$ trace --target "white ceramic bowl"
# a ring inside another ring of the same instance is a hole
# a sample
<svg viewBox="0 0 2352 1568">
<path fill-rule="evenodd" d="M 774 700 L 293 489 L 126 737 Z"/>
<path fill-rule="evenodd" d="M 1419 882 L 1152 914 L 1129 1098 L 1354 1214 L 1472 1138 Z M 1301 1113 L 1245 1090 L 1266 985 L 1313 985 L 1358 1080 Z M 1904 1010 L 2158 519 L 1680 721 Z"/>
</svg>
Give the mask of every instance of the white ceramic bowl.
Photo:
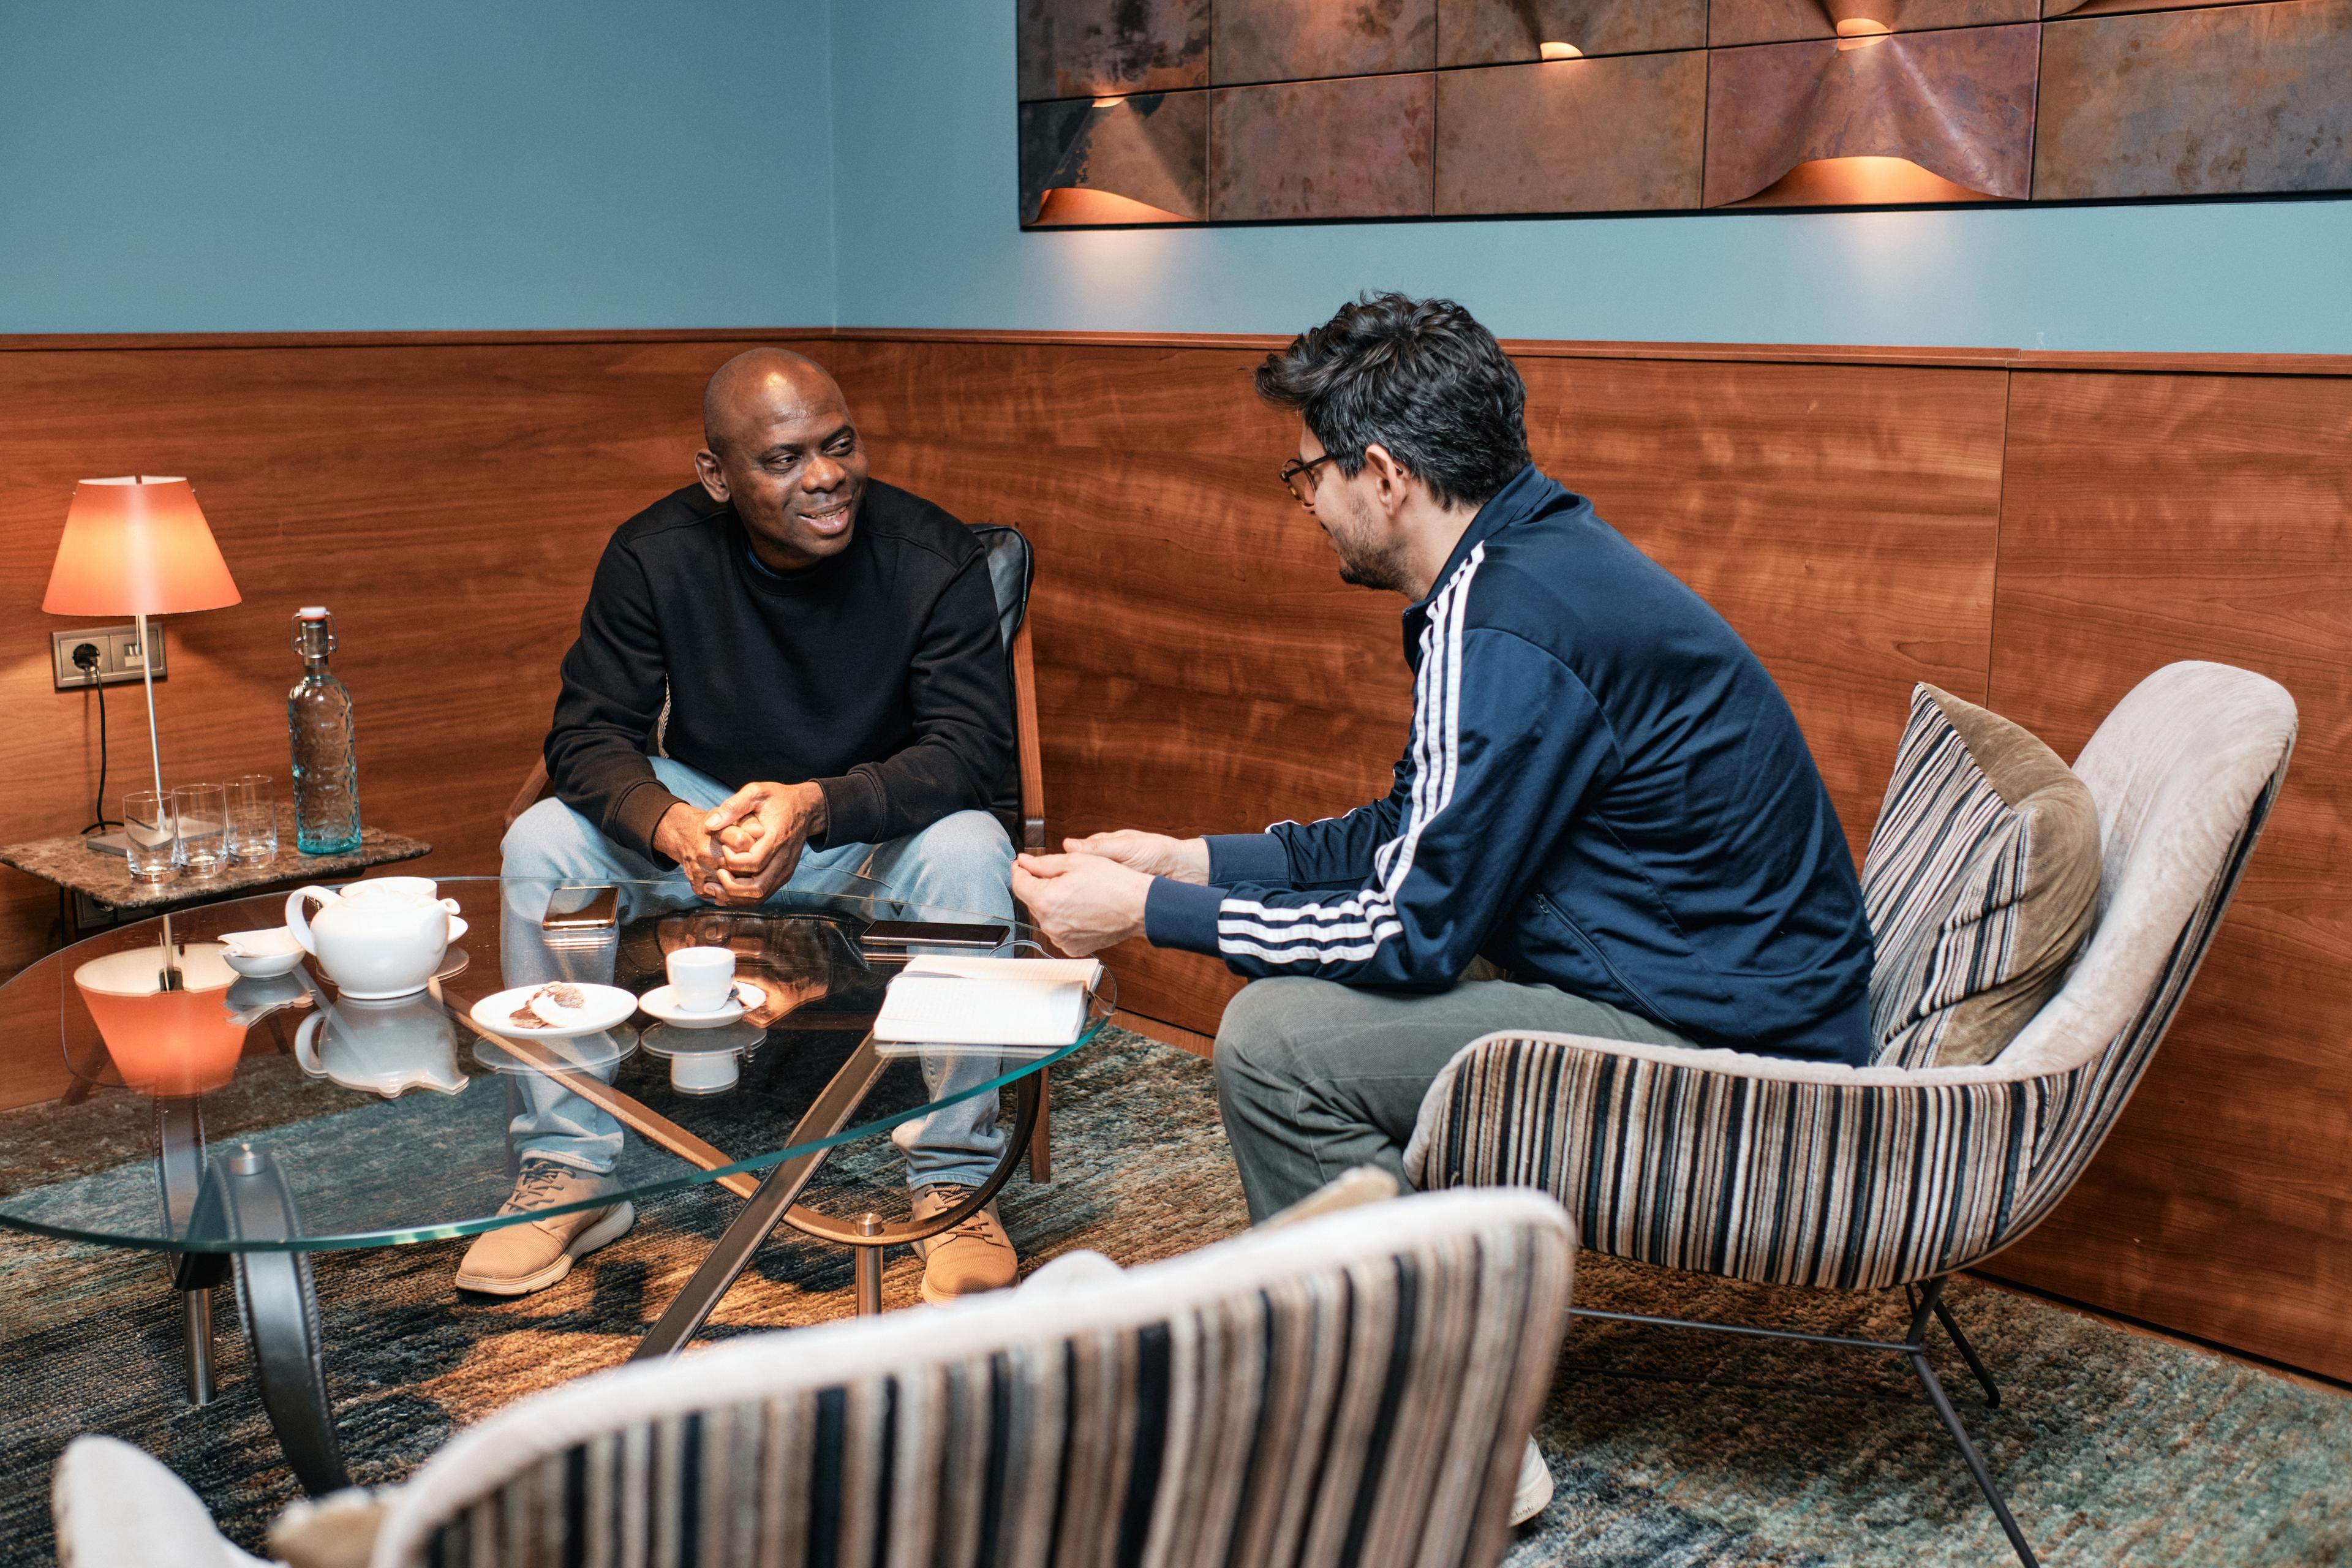
<svg viewBox="0 0 2352 1568">
<path fill-rule="evenodd" d="M 225 947 L 224 961 L 236 973 L 254 978 L 269 978 L 291 973 L 302 959 L 304 952 L 289 929 L 282 926 L 226 934 L 222 940 Z"/>
</svg>

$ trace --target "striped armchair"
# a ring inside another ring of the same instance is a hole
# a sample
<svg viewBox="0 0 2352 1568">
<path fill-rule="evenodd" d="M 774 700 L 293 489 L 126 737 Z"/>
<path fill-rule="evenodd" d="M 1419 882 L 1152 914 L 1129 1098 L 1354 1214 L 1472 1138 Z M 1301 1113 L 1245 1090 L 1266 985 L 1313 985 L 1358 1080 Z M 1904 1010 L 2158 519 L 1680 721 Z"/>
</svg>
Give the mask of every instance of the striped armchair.
<svg viewBox="0 0 2352 1568">
<path fill-rule="evenodd" d="M 1613 1257 L 1767 1283 L 1863 1289 L 1916 1286 L 1909 1333 L 1883 1348 L 1907 1357 L 2023 1562 L 2035 1559 L 1928 1363 L 1922 1341 L 1930 1317 L 1941 1322 L 1997 1407 L 1999 1391 L 1940 1299 L 1945 1277 L 2011 1245 L 2052 1212 L 2090 1161 L 2139 1080 L 2210 941 L 2283 779 L 2295 731 L 2295 706 L 2283 687 L 2252 672 L 2210 663 L 2177 663 L 2149 675 L 2107 716 L 2074 765 L 2098 806 L 2103 864 L 2096 927 L 2059 990 L 1999 1057 L 1979 1067 L 1855 1068 L 1540 1033 L 1488 1035 L 1464 1048 L 1433 1083 L 1404 1158 L 1422 1188 L 1528 1184 L 1551 1191 L 1577 1218 L 1584 1245 Z M 1753 1333 L 1747 1326 L 1645 1321 Z"/>
<path fill-rule="evenodd" d="M 907 1563 L 936 1568 L 1020 1563 L 1212 1563 L 1240 1568 L 1494 1568 L 1507 1542 L 1506 1511 L 1561 1339 L 1577 1244 L 1560 1205 L 1532 1193 L 1434 1194 L 1303 1220 L 1126 1273 L 1071 1271 L 970 1302 L 745 1338 L 682 1361 L 631 1364 L 526 1400 L 457 1437 L 400 1488 L 298 1505 L 272 1548 L 305 1568 L 519 1568 L 538 1563 Z M 214 1534 L 200 1502 L 152 1458 L 113 1439 L 83 1436 L 59 1460 L 54 1494 L 61 1558 L 71 1568 L 246 1561 Z"/>
</svg>

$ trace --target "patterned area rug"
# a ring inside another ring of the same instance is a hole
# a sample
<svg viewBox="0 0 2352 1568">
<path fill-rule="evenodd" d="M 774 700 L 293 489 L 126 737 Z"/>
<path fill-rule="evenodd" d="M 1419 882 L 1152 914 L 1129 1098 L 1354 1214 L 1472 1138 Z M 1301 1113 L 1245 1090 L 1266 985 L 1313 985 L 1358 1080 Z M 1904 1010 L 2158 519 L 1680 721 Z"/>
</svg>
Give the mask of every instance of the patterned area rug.
<svg viewBox="0 0 2352 1568">
<path fill-rule="evenodd" d="M 1571 1332 L 1538 1436 L 1560 1482 L 1552 1507 L 1512 1545 L 1508 1565 L 1997 1564 L 2012 1559 L 1961 1463 L 1898 1363 L 1786 1344 L 1580 1321 Z M 1990 1413 L 1956 1355 L 1937 1364 L 2046 1563 L 2352 1564 L 2352 1400 L 1980 1285 L 1961 1283 L 1950 1300 L 2004 1386 L 2004 1409 Z M 728 1220 L 736 1200 L 705 1190 L 651 1204 L 635 1231 L 541 1295 L 513 1303 L 459 1296 L 450 1282 L 459 1243 L 320 1255 L 317 1273 L 331 1351 L 331 1389 L 356 1479 L 370 1485 L 400 1479 L 461 1426 L 530 1392 L 619 1363 Z M 110 1432 L 157 1453 L 200 1492 L 227 1532 L 251 1550 L 292 1492 L 249 1377 L 232 1304 L 221 1322 L 220 1399 L 200 1411 L 182 1400 L 177 1306 L 156 1258 L 0 1235 L 0 1562 L 52 1560 L 46 1489 L 56 1453 L 79 1430 Z M 1003 1217 L 1033 1262 L 1079 1247 L 1134 1263 L 1194 1249 L 1245 1224 L 1205 1061 L 1115 1031 L 1055 1076 L 1054 1184 L 1009 1187 Z M 1901 1331 L 1900 1300 L 1758 1289 L 1586 1257 L 1577 1289 L 1584 1305 L 1888 1336 Z M 808 1242 L 778 1240 L 765 1249 L 713 1321 L 712 1336 L 825 1321 L 846 1313 L 851 1274 L 843 1256 Z M 898 1180 L 896 1158 L 880 1140 L 837 1158 L 824 1205 L 850 1212 Z M 914 1302 L 919 1266 L 901 1255 L 885 1274 L 892 1306 Z"/>
</svg>

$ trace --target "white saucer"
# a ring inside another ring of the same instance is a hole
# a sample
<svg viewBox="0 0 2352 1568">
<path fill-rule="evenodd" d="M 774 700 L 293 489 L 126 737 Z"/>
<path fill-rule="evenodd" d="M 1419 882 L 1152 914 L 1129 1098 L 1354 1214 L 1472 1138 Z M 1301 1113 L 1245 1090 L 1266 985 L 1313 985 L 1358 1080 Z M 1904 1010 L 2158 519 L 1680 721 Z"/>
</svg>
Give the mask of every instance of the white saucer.
<svg viewBox="0 0 2352 1568">
<path fill-rule="evenodd" d="M 563 1013 L 533 997 L 542 989 L 537 985 L 515 986 L 482 998 L 469 1009 L 473 1022 L 490 1034 L 522 1039 L 565 1039 L 608 1031 L 632 1016 L 638 1000 L 626 990 L 609 985 L 570 982 L 582 993 L 586 1005 L 556 1021 Z M 513 1015 L 529 1004 L 544 1026 L 531 1027 L 514 1023 Z"/>
<path fill-rule="evenodd" d="M 734 982 L 731 999 L 719 1009 L 698 1013 L 679 1007 L 675 1002 L 675 987 L 667 984 L 651 990 L 637 999 L 637 1005 L 652 1016 L 667 1024 L 684 1028 L 713 1028 L 739 1021 L 747 1011 L 762 1005 L 767 998 L 763 987 L 740 978 Z"/>
</svg>

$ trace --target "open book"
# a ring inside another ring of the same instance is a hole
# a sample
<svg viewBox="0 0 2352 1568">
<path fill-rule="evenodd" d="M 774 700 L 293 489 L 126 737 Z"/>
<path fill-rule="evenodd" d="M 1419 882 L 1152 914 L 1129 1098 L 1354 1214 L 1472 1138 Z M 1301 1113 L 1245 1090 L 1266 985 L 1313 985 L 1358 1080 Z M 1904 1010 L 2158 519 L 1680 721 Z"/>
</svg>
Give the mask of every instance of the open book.
<svg viewBox="0 0 2352 1568">
<path fill-rule="evenodd" d="M 890 983 L 873 1032 L 877 1042 L 1013 1047 L 1062 1047 L 1076 1041 L 1085 1024 L 1088 993 L 1102 971 L 1097 960 L 915 956 Z"/>
</svg>

